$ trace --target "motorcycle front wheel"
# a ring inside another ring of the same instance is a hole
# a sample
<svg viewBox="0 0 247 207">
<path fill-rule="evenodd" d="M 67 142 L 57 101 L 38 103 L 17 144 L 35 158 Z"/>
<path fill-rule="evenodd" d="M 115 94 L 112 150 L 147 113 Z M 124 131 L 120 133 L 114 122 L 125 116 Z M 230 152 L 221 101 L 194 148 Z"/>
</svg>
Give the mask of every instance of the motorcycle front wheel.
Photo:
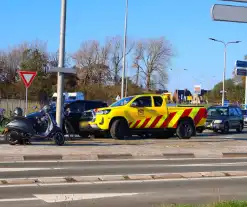
<svg viewBox="0 0 247 207">
<path fill-rule="evenodd" d="M 54 140 L 56 145 L 60 146 L 64 145 L 65 141 L 65 138 L 62 132 L 56 132 L 53 137 Z"/>
</svg>

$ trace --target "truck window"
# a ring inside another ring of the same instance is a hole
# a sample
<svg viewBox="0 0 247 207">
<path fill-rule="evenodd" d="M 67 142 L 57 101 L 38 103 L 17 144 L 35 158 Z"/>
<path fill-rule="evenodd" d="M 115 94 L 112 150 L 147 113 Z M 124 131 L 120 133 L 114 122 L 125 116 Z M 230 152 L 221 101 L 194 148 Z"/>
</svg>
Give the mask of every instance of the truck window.
<svg viewBox="0 0 247 207">
<path fill-rule="evenodd" d="M 134 102 L 138 105 L 135 106 L 140 107 L 152 107 L 152 103 L 151 98 L 150 96 L 145 96 L 137 98 Z"/>
<path fill-rule="evenodd" d="M 153 97 L 154 101 L 154 106 L 157 107 L 161 107 L 163 103 L 163 99 L 159 96 L 155 96 Z"/>
</svg>

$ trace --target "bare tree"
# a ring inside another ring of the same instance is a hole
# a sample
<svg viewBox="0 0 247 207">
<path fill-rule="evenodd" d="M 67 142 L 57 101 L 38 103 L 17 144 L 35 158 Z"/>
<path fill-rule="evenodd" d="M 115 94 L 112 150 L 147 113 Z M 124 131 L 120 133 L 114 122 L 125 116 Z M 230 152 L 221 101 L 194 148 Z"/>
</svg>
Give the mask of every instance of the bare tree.
<svg viewBox="0 0 247 207">
<path fill-rule="evenodd" d="M 16 71 L 18 70 L 23 59 L 23 52 L 27 49 L 27 45 L 26 44 L 22 44 L 17 46 L 16 46 L 5 51 L 1 51 L 0 54 L 0 71 L 1 81 L 10 83 L 15 82 L 16 75 Z"/>
<path fill-rule="evenodd" d="M 139 41 L 135 48 L 135 57 L 138 61 L 134 63 L 138 65 L 138 67 L 144 76 L 146 88 L 151 91 L 151 84 L 152 86 L 151 80 L 153 75 L 158 78 L 157 79 L 155 84 L 164 87 L 166 86 L 168 78 L 166 68 L 170 60 L 173 55 L 171 45 L 165 38 L 161 37 L 162 38 L 155 39 L 151 39 Z"/>
<path fill-rule="evenodd" d="M 83 43 L 80 48 L 76 53 L 71 56 L 74 60 L 76 65 L 78 78 L 80 79 L 82 84 L 84 85 L 96 83 L 101 84 L 105 84 L 109 81 L 110 77 L 110 73 L 108 65 L 108 59 L 110 51 L 110 45 L 108 41 L 104 46 L 101 46 L 99 42 L 97 41 L 88 41 L 84 43 Z"/>
<path fill-rule="evenodd" d="M 114 84 L 120 83 L 119 82 L 119 73 L 122 67 L 123 51 L 123 41 L 121 37 L 117 36 L 115 37 L 113 37 L 110 41 L 111 46 L 110 61 L 110 67 L 113 78 Z M 126 50 L 126 55 L 130 54 L 134 47 L 134 42 L 130 40 L 128 40 L 128 42 Z"/>
</svg>

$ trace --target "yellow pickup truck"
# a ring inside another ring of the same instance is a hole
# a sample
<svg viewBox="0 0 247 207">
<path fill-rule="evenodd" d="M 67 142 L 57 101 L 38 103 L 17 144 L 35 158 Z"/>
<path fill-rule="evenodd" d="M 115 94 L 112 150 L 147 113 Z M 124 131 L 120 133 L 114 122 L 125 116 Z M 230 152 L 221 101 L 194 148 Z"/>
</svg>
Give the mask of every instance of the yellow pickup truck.
<svg viewBox="0 0 247 207">
<path fill-rule="evenodd" d="M 133 135 L 150 134 L 159 137 L 167 138 L 172 136 L 175 134 L 182 139 L 188 139 L 195 135 L 198 132 L 202 133 L 206 119 L 207 112 L 205 107 L 171 107 L 167 106 L 165 96 L 154 94 L 144 94 L 124 98 L 114 103 L 108 107 L 95 110 L 95 115 L 92 120 L 88 122 L 82 121 L 80 124 L 80 130 L 87 130 L 109 132 L 113 139 L 122 139 L 127 136 Z"/>
</svg>

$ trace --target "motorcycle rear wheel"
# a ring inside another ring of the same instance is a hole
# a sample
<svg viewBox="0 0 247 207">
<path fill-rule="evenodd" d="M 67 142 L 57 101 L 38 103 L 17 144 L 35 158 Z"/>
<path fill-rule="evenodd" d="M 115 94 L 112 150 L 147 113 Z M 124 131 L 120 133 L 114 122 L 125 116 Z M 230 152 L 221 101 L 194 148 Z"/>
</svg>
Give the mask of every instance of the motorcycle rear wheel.
<svg viewBox="0 0 247 207">
<path fill-rule="evenodd" d="M 15 145 L 19 143 L 20 139 L 21 138 L 17 138 L 19 137 L 19 133 L 16 131 L 8 131 L 10 132 L 6 132 L 5 135 L 5 140 L 8 144 L 13 145 Z"/>
<path fill-rule="evenodd" d="M 54 140 L 56 145 L 60 146 L 64 145 L 65 141 L 65 138 L 62 132 L 56 132 L 53 137 Z"/>
</svg>

